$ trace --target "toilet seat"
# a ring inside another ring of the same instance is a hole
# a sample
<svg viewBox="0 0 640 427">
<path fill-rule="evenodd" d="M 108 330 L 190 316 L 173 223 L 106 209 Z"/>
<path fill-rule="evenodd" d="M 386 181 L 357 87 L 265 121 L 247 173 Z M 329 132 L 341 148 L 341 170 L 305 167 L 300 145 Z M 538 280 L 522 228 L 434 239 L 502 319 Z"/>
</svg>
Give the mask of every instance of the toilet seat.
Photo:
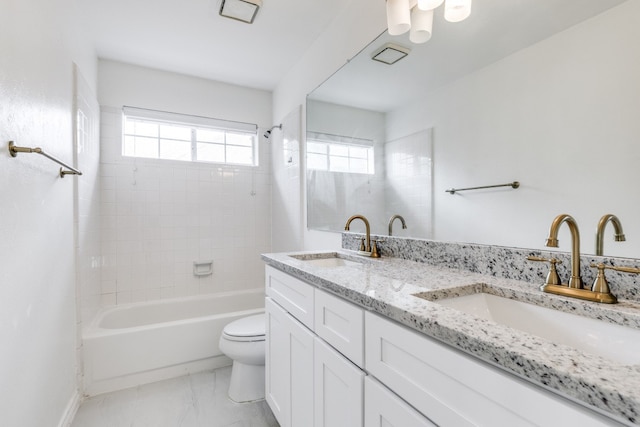
<svg viewBox="0 0 640 427">
<path fill-rule="evenodd" d="M 265 331 L 266 323 L 264 314 L 258 314 L 233 321 L 225 326 L 223 333 L 224 338 L 233 341 L 247 342 L 264 341 L 265 339 Z"/>
</svg>

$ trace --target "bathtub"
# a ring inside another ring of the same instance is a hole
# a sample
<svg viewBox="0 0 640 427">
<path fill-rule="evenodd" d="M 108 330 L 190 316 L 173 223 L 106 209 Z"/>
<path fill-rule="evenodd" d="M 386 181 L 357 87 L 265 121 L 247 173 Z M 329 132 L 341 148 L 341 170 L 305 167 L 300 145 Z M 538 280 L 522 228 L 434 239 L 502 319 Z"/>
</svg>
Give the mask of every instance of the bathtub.
<svg viewBox="0 0 640 427">
<path fill-rule="evenodd" d="M 124 305 L 103 309 L 83 331 L 82 336 L 85 394 L 90 396 L 196 372 L 231 365 L 231 360 L 222 354 L 218 347 L 218 341 L 225 325 L 234 320 L 247 316 L 264 312 L 264 288 L 249 290 Z"/>
</svg>

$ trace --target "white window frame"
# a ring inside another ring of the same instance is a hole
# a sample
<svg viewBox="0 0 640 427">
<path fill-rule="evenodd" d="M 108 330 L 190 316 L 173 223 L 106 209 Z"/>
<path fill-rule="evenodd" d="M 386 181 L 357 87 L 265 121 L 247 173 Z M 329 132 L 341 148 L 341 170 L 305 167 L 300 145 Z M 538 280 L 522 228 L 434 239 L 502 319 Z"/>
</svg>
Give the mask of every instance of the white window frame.
<svg viewBox="0 0 640 427">
<path fill-rule="evenodd" d="M 320 133 L 309 131 L 307 133 L 307 143 L 321 144 L 327 147 L 325 154 L 327 158 L 326 168 L 318 168 L 308 165 L 308 169 L 319 170 L 336 173 L 351 173 L 375 175 L 375 164 L 374 160 L 375 152 L 373 140 Z M 355 170 L 352 166 L 352 161 L 356 159 L 361 160 L 363 158 L 356 158 L 351 156 L 351 148 L 367 149 L 367 170 L 363 172 L 359 170 Z M 336 170 L 332 166 L 332 157 L 334 161 L 337 158 L 347 159 L 349 165 L 347 170 Z M 331 155 L 331 147 L 347 149 L 348 153 L 345 155 Z M 322 154 L 320 153 L 311 153 L 314 154 Z M 310 154 L 307 151 L 307 156 Z"/>
<path fill-rule="evenodd" d="M 258 126 L 254 124 L 175 113 L 123 106 L 123 129 L 121 153 L 124 157 L 142 158 L 151 160 L 172 161 L 185 161 L 190 162 L 255 167 L 259 166 L 258 149 Z M 158 150 L 157 157 L 139 156 L 126 154 L 126 138 L 136 134 L 126 134 L 126 124 L 128 119 L 159 125 L 165 124 L 167 125 L 182 126 L 190 128 L 191 158 L 187 159 L 162 158 L 160 150 L 160 143 L 163 139 L 158 136 Z M 236 163 L 227 161 L 227 147 L 237 146 L 232 143 L 227 142 L 227 135 L 236 133 L 251 136 L 251 163 Z M 198 144 L 205 143 L 223 146 L 225 155 L 225 161 L 212 161 L 198 159 Z M 218 143 L 197 141 L 197 130 L 212 130 L 224 133 L 224 142 Z"/>
</svg>

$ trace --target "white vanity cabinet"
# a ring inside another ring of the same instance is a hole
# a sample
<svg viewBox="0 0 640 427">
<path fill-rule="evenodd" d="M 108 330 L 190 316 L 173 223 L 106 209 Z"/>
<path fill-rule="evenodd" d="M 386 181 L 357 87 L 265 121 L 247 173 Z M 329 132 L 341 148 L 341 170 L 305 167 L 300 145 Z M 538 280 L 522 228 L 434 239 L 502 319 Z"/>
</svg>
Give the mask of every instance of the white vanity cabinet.
<svg viewBox="0 0 640 427">
<path fill-rule="evenodd" d="M 420 333 L 376 314 L 366 312 L 365 317 L 366 334 L 365 338 L 366 370 L 440 427 L 455 426 L 578 426 L 584 427 L 620 426 L 614 421 L 601 415 L 465 354 Z"/>
<path fill-rule="evenodd" d="M 309 425 L 313 412 L 313 388 L 314 336 L 312 332 L 295 319 L 268 296 L 265 302 L 266 326 L 265 377 L 265 398 L 282 427 L 300 426 Z"/>
<path fill-rule="evenodd" d="M 362 309 L 335 296 L 314 288 L 310 285 L 271 267 L 266 267 L 266 336 L 265 375 L 266 399 L 281 427 L 361 427 L 363 423 L 363 402 L 364 372 L 344 355 L 352 355 L 363 365 L 364 314 Z M 327 344 L 324 337 L 332 344 Z"/>
<path fill-rule="evenodd" d="M 314 397 L 315 401 L 314 414 L 314 427 L 359 427 L 363 425 L 364 372 L 320 339 L 316 337 L 314 345 Z M 300 426 L 308 426 L 308 423 Z"/>
<path fill-rule="evenodd" d="M 365 390 L 364 427 L 438 427 L 430 421 L 383 385 L 370 376 L 365 377 Z"/>
</svg>

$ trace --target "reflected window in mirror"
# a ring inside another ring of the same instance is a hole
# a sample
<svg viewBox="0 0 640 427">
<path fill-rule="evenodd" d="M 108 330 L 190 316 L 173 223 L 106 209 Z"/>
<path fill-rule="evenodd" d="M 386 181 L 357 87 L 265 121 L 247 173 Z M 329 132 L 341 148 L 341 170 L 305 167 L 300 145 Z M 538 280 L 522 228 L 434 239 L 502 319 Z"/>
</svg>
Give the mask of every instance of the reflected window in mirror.
<svg viewBox="0 0 640 427">
<path fill-rule="evenodd" d="M 307 139 L 307 165 L 308 169 L 332 172 L 368 174 L 372 175 L 375 173 L 374 162 L 374 140 L 362 139 L 308 132 Z"/>
</svg>

